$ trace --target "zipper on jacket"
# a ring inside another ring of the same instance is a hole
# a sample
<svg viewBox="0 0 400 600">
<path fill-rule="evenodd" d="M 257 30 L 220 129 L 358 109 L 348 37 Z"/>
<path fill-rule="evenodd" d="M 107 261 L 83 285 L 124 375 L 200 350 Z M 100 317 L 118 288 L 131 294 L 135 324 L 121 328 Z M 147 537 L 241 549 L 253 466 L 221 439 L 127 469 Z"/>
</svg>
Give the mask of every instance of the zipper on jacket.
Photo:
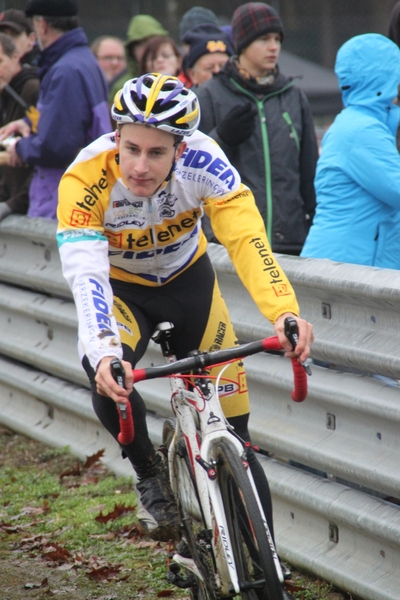
<svg viewBox="0 0 400 600">
<path fill-rule="evenodd" d="M 159 273 L 157 255 L 157 244 L 156 233 L 153 220 L 153 214 L 152 197 L 148 197 L 148 212 L 150 216 L 150 222 L 153 241 L 154 251 L 154 258 L 155 270 L 157 278 L 157 282 L 160 287 L 161 283 Z"/>
<path fill-rule="evenodd" d="M 264 102 L 271 97 L 278 95 L 293 85 L 292 82 L 280 90 L 266 95 L 260 99 L 244 88 L 232 78 L 230 78 L 231 83 L 242 93 L 253 100 L 256 103 L 259 115 L 263 147 L 264 158 L 265 180 L 266 206 L 266 228 L 268 239 L 272 247 L 272 226 L 273 212 L 272 189 L 272 184 L 271 169 L 269 147 L 268 133 L 264 111 Z"/>
<path fill-rule="evenodd" d="M 295 142 L 298 151 L 300 154 L 300 143 L 297 132 L 294 126 L 290 116 L 288 112 L 286 110 L 282 115 L 285 121 L 289 127 L 291 131 L 291 135 Z"/>
</svg>

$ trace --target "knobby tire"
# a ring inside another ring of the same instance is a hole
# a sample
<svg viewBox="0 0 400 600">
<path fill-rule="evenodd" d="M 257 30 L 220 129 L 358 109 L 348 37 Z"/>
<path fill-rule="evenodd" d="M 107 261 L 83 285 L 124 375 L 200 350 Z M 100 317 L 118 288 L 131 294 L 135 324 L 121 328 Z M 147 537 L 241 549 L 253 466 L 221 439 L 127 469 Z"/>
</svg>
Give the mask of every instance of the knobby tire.
<svg viewBox="0 0 400 600">
<path fill-rule="evenodd" d="M 283 588 L 276 571 L 271 550 L 255 496 L 241 459 L 234 446 L 227 441 L 219 441 L 213 450 L 214 458 L 217 462 L 217 474 L 231 540 L 233 553 L 241 589 L 240 597 L 244 600 L 283 600 Z M 255 582 L 266 581 L 259 587 L 252 587 Z"/>
</svg>

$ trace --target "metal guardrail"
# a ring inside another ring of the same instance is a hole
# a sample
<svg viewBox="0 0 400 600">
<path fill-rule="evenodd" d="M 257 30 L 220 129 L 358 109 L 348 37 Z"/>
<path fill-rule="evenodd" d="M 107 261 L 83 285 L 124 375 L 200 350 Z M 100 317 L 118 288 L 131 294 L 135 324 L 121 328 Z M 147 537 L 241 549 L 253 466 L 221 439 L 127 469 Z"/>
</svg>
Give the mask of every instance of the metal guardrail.
<svg viewBox="0 0 400 600">
<path fill-rule="evenodd" d="M 309 382 L 310 395 L 302 405 L 290 402 L 291 372 L 289 361 L 279 357 L 259 355 L 245 359 L 252 405 L 251 429 L 253 441 L 266 451 L 284 459 L 279 461 L 262 457 L 273 493 L 278 551 L 293 564 L 311 571 L 365 600 L 398 599 L 400 586 L 400 508 L 383 497 L 400 498 L 399 447 L 400 388 L 367 375 L 373 373 L 397 379 L 400 375 L 400 342 L 393 332 L 399 327 L 400 275 L 396 272 L 281 255 L 280 261 L 296 290 L 303 315 L 314 324 L 316 335 L 313 358 L 354 371 L 346 372 L 315 366 Z M 10 216 L 0 224 L 0 305 L 0 355 L 8 358 L 0 358 L 0 421 L 8 426 L 52 445 L 69 445 L 73 451 L 82 456 L 106 447 L 105 463 L 119 473 L 133 474 L 127 462 L 120 460 L 118 447 L 98 423 L 92 410 L 86 377 L 79 363 L 76 348 L 76 315 L 69 291 L 62 277 L 54 236 L 55 222 Z M 240 284 L 224 249 L 213 245 L 210 254 L 239 337 L 244 341 L 258 338 L 272 331 Z M 170 414 L 167 382 L 143 382 L 140 387 L 149 411 L 149 429 L 154 442 L 159 443 L 163 418 Z M 151 346 L 142 364 L 162 361 L 157 347 Z M 327 478 L 288 465 L 289 460 L 327 473 Z"/>
</svg>

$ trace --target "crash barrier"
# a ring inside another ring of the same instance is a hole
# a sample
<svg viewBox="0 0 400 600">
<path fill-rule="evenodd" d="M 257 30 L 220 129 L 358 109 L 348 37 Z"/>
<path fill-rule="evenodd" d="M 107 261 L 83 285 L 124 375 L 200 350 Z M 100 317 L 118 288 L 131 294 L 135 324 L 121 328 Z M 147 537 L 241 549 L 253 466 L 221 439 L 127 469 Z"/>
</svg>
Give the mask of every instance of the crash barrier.
<svg viewBox="0 0 400 600">
<path fill-rule="evenodd" d="M 290 361 L 277 356 L 256 355 L 245 360 L 252 406 L 251 429 L 253 440 L 262 450 L 261 459 L 273 493 L 278 552 L 290 562 L 365 600 L 398 599 L 400 586 L 400 499 L 399 449 L 400 391 L 397 380 L 400 372 L 399 322 L 400 274 L 392 271 L 280 255 L 279 261 L 295 287 L 303 316 L 314 324 L 316 338 L 312 355 L 315 363 L 309 382 L 309 397 L 300 405 L 289 400 L 292 380 Z M 76 314 L 67 285 L 62 278 L 53 222 L 13 216 L 0 223 L 0 419 L 4 425 L 54 446 L 69 445 L 72 451 L 83 457 L 105 447 L 105 463 L 117 473 L 133 475 L 128 463 L 120 459 L 119 450 L 97 421 L 92 410 L 86 377 L 79 363 L 76 348 Z M 271 329 L 239 282 L 224 248 L 212 245 L 209 251 L 241 342 L 273 334 Z M 159 444 L 163 419 L 170 414 L 167 381 L 141 382 L 140 387 L 149 411 L 149 429 L 154 442 Z M 163 362 L 157 347 L 152 344 L 141 364 Z"/>
</svg>

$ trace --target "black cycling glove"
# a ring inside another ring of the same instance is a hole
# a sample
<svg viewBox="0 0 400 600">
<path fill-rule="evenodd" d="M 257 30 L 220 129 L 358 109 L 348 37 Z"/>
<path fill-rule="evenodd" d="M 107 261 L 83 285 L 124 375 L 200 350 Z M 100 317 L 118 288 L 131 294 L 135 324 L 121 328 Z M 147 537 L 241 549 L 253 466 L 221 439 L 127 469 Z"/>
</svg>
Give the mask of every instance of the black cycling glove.
<svg viewBox="0 0 400 600">
<path fill-rule="evenodd" d="M 247 104 L 234 107 L 225 117 L 221 123 L 216 128 L 218 135 L 223 142 L 229 146 L 235 146 L 240 144 L 247 140 L 254 132 L 256 123 L 255 118 L 258 112 L 257 106 L 249 101 Z"/>
</svg>

